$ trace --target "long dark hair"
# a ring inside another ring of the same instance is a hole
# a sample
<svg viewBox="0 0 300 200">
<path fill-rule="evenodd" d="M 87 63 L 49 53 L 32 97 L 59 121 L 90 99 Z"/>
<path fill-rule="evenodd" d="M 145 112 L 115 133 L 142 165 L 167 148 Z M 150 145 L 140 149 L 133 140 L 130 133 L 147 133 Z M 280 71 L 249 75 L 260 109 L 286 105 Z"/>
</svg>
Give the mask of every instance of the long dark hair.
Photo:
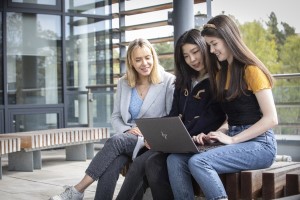
<svg viewBox="0 0 300 200">
<path fill-rule="evenodd" d="M 184 58 L 182 50 L 182 46 L 186 44 L 193 44 L 198 46 L 199 48 L 200 53 L 202 57 L 205 69 L 207 70 L 209 61 L 208 48 L 204 39 L 201 35 L 201 34 L 200 30 L 194 29 L 190 29 L 184 33 L 180 36 L 176 43 L 174 52 L 175 66 L 175 76 L 176 74 L 175 88 L 185 90 L 191 79 L 191 78 L 195 78 L 199 76 L 199 72 L 190 67 L 186 62 Z"/>
<path fill-rule="evenodd" d="M 211 58 L 211 65 L 209 69 L 209 73 L 213 83 L 211 86 L 220 101 L 225 99 L 231 100 L 245 93 L 247 89 L 247 85 L 244 78 L 245 74 L 245 68 L 250 65 L 253 65 L 259 67 L 267 77 L 269 80 L 272 87 L 273 85 L 273 78 L 270 72 L 265 66 L 253 53 L 245 44 L 242 39 L 238 28 L 234 21 L 229 17 L 225 15 L 218 15 L 209 20 L 202 30 L 201 35 L 203 36 L 216 37 L 225 41 L 233 56 L 233 61 L 230 72 L 230 81 L 228 90 L 225 97 L 225 88 L 227 76 L 227 68 L 229 63 L 227 61 L 219 62 L 215 54 L 210 54 Z M 221 72 L 218 81 L 216 75 L 219 70 Z"/>
</svg>

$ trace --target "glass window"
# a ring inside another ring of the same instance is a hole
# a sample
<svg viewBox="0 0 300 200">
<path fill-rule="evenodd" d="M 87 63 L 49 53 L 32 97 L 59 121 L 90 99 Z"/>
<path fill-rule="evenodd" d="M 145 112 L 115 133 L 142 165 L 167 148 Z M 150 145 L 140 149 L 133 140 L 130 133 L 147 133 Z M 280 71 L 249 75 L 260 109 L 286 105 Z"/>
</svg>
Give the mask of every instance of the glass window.
<svg viewBox="0 0 300 200">
<path fill-rule="evenodd" d="M 30 9 L 34 8 L 38 9 L 55 10 L 61 10 L 61 0 L 8 0 L 8 7 L 13 8 L 26 8 Z"/>
<path fill-rule="evenodd" d="M 4 133 L 4 121 L 3 110 L 0 109 L 0 134 L 3 133 Z"/>
<path fill-rule="evenodd" d="M 59 16 L 38 14 L 22 13 L 7 13 L 7 71 L 8 95 L 8 104 L 55 104 L 62 103 L 62 83 L 61 50 L 61 22 Z"/>
<path fill-rule="evenodd" d="M 66 63 L 67 71 L 68 109 L 68 124 L 87 124 L 87 91 L 86 86 L 90 85 L 105 84 L 109 84 L 111 79 L 111 71 L 112 55 L 111 51 L 110 24 L 109 20 L 99 20 L 94 18 L 76 17 L 66 17 L 65 31 L 66 35 Z M 105 116 L 105 110 L 106 100 L 104 96 L 99 102 L 94 102 L 100 115 L 95 114 L 97 117 Z"/>
<path fill-rule="evenodd" d="M 2 41 L 3 43 L 2 32 L 2 14 L 0 11 L 0 105 L 3 105 L 4 102 L 3 101 L 4 94 L 3 90 L 4 92 L 3 81 L 3 62 L 2 58 L 3 54 L 3 45 Z"/>
<path fill-rule="evenodd" d="M 91 0 L 79 1 L 69 0 L 65 0 L 65 12 L 74 13 L 86 14 L 95 15 L 107 15 L 111 13 L 111 7 L 109 4 L 109 0 Z"/>
<path fill-rule="evenodd" d="M 49 5 L 56 5 L 56 0 L 12 0 L 13 3 L 25 3 L 34 4 Z"/>
<path fill-rule="evenodd" d="M 44 114 L 17 114 L 13 115 L 13 128 L 12 132 L 21 132 L 39 130 L 43 130 L 59 128 L 58 119 L 58 113 L 50 113 L 46 114 L 42 113 Z"/>
</svg>

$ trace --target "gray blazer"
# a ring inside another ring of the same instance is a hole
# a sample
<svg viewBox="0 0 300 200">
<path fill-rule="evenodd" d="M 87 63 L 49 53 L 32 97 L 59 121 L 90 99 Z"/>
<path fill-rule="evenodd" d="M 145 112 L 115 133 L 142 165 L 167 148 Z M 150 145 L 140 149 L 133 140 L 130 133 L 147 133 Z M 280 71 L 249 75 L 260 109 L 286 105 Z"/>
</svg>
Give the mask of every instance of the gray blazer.
<svg viewBox="0 0 300 200">
<path fill-rule="evenodd" d="M 138 118 L 142 118 L 161 117 L 168 115 L 171 109 L 173 97 L 175 76 L 170 73 L 166 72 L 162 69 L 160 70 L 161 82 L 158 84 L 152 84 L 150 87 L 142 105 Z M 131 118 L 129 111 L 129 106 L 131 97 L 132 89 L 127 83 L 124 76 L 119 79 L 117 87 L 117 91 L 116 96 L 114 100 L 114 107 L 113 112 L 111 116 L 111 122 L 112 126 L 117 133 L 122 133 L 127 130 L 137 125 L 129 122 Z"/>
</svg>

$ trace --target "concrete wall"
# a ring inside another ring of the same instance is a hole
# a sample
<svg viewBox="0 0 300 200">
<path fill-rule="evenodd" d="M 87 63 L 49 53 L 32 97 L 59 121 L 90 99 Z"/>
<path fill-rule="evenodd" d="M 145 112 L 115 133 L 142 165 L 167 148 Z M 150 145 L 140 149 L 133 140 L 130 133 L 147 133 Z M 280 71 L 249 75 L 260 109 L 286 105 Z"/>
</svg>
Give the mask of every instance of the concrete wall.
<svg viewBox="0 0 300 200">
<path fill-rule="evenodd" d="M 277 140 L 278 148 L 278 155 L 288 155 L 292 157 L 292 161 L 300 161 L 300 141 L 290 140 Z"/>
</svg>

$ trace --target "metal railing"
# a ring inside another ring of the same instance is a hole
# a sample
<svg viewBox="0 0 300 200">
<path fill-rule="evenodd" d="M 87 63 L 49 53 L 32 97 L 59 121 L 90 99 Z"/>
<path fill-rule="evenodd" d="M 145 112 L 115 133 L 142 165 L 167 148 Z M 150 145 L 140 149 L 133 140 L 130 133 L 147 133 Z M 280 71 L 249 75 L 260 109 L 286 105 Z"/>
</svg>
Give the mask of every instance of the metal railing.
<svg viewBox="0 0 300 200">
<path fill-rule="evenodd" d="M 300 73 L 294 73 L 292 74 L 275 74 L 274 77 L 276 81 L 273 91 L 276 107 L 278 112 L 279 124 L 274 130 L 277 135 L 296 135 L 300 136 Z M 110 117 L 113 110 L 113 103 L 115 91 L 117 84 L 103 84 L 101 85 L 91 85 L 86 87 L 88 90 L 87 96 L 88 100 L 88 123 L 90 127 L 96 126 L 103 126 L 103 124 L 110 127 Z M 104 110 L 99 110 L 100 107 Z"/>
</svg>

